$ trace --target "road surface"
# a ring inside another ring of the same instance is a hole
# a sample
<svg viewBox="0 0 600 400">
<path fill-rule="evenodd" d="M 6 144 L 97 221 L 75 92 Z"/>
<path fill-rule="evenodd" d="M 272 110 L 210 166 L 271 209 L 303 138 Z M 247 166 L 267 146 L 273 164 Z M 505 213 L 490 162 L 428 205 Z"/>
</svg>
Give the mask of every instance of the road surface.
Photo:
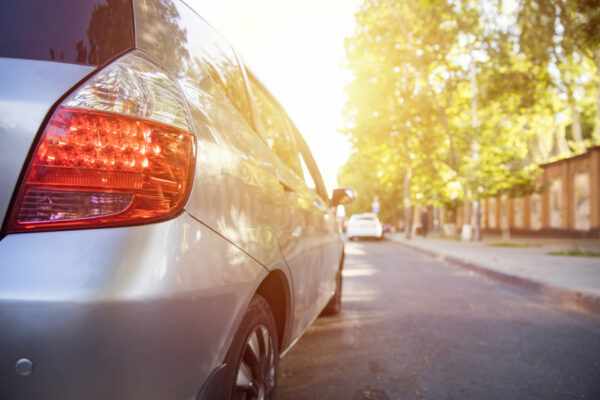
<svg viewBox="0 0 600 400">
<path fill-rule="evenodd" d="M 391 242 L 347 242 L 344 276 L 343 311 L 339 316 L 318 319 L 282 361 L 279 384 L 279 400 L 318 399 L 430 399 L 502 399 L 600 399 L 600 317 L 561 309 L 556 303 L 515 286 L 493 281 L 469 271 L 418 253 Z"/>
</svg>

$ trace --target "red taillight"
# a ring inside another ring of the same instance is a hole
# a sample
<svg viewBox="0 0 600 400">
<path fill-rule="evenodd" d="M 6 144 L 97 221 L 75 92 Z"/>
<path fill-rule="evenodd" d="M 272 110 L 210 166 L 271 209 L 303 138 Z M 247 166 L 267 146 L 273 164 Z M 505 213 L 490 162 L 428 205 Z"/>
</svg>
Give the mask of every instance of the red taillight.
<svg viewBox="0 0 600 400">
<path fill-rule="evenodd" d="M 180 211 L 186 200 L 190 190 L 195 157 L 194 138 L 190 132 L 168 125 L 144 119 L 101 111 L 59 106 L 52 116 L 40 140 L 16 199 L 8 226 L 8 232 L 15 232 L 84 227 L 119 226 L 167 219 Z"/>
</svg>

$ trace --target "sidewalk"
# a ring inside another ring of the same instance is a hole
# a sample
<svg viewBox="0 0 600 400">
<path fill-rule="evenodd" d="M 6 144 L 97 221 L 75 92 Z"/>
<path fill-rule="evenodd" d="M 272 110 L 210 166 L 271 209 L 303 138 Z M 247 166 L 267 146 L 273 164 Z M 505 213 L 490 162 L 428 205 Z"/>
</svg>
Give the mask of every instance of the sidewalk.
<svg viewBox="0 0 600 400">
<path fill-rule="evenodd" d="M 385 238 L 456 265 L 476 271 L 492 278 L 526 287 L 536 292 L 551 296 L 568 306 L 600 314 L 600 258 L 549 255 L 548 252 L 574 249 L 575 245 L 582 249 L 600 252 L 600 240 L 521 238 L 514 238 L 509 242 L 521 245 L 539 245 L 539 247 L 491 247 L 489 243 L 497 243 L 503 241 L 498 237 L 490 237 L 481 242 L 464 242 L 450 239 L 414 237 L 410 240 L 406 240 L 403 233 L 388 233 Z"/>
</svg>

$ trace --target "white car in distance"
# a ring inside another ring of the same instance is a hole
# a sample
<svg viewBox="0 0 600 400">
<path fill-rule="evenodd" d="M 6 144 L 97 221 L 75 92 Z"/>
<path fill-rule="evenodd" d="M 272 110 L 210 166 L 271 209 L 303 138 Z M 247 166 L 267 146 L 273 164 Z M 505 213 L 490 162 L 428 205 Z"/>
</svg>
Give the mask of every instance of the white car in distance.
<svg viewBox="0 0 600 400">
<path fill-rule="evenodd" d="M 372 213 L 365 213 L 361 214 L 355 214 L 350 217 L 347 228 L 347 233 L 349 240 L 353 240 L 355 238 L 374 238 L 380 241 L 383 237 L 383 227 L 376 214 Z"/>
</svg>

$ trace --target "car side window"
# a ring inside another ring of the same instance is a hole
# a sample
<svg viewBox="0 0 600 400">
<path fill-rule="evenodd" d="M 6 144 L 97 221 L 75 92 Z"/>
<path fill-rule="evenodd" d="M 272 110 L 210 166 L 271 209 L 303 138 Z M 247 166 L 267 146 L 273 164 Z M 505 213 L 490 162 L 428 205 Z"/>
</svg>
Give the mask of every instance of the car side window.
<svg viewBox="0 0 600 400">
<path fill-rule="evenodd" d="M 247 122 L 252 126 L 251 114 L 247 96 L 247 92 L 241 70 L 233 51 L 228 51 L 223 62 L 216 68 L 211 64 L 206 64 L 207 70 L 216 83 L 218 87 L 222 90 L 233 105 L 242 115 Z M 225 42 L 220 45 L 228 47 L 220 47 L 229 50 L 232 50 Z"/>
<path fill-rule="evenodd" d="M 303 174 L 304 180 L 307 186 L 311 189 L 316 190 L 317 186 L 313 179 L 309 169 L 301 153 L 300 154 L 300 158 Z"/>
<path fill-rule="evenodd" d="M 287 117 L 270 95 L 264 88 L 252 79 L 250 79 L 250 84 L 253 98 L 258 111 L 262 127 L 262 132 L 259 132 L 267 145 L 279 158 L 286 165 L 300 177 L 303 176 L 301 163 L 293 134 L 289 131 L 289 127 L 286 120 Z"/>
<path fill-rule="evenodd" d="M 328 197 L 326 188 L 319 170 L 310 150 L 306 142 L 292 122 L 288 118 L 288 122 L 294 135 L 297 145 L 303 171 L 304 180 L 307 186 L 315 191 L 328 203 Z"/>
<path fill-rule="evenodd" d="M 182 2 L 162 1 L 135 1 L 136 34 L 137 46 L 158 59 L 174 75 L 179 79 L 185 79 L 196 84 L 200 89 L 210 93 L 216 87 L 223 93 L 251 127 L 252 123 L 249 100 L 242 71 L 237 57 L 231 45 L 193 10 Z M 207 77 L 213 78 L 215 85 L 208 81 Z"/>
</svg>

